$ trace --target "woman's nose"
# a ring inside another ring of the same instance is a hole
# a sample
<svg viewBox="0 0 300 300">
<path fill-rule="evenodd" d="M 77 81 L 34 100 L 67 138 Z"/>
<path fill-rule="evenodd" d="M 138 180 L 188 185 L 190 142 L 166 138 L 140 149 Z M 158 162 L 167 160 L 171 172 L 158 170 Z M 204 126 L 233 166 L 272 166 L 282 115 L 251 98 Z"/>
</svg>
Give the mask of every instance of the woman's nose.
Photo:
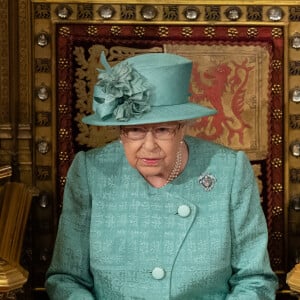
<svg viewBox="0 0 300 300">
<path fill-rule="evenodd" d="M 153 131 L 148 131 L 144 139 L 143 143 L 143 147 L 148 150 L 151 150 L 157 147 L 156 139 L 155 138 L 152 132 Z"/>
</svg>

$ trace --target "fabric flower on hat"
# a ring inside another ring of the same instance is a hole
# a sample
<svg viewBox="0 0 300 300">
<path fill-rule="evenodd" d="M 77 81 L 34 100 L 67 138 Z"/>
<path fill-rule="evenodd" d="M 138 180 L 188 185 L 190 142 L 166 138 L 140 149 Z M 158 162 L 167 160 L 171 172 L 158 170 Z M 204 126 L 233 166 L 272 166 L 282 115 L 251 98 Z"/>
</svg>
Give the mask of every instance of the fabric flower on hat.
<svg viewBox="0 0 300 300">
<path fill-rule="evenodd" d="M 98 81 L 94 88 L 94 111 L 103 119 L 114 115 L 115 119 L 121 121 L 126 121 L 133 117 L 138 117 L 147 112 L 150 111 L 151 107 L 149 102 L 150 96 L 150 87 L 145 78 L 138 73 L 132 66 L 127 63 L 120 63 L 113 67 L 111 67 L 107 62 L 103 52 L 101 55 L 101 62 L 105 69 L 99 69 Z"/>
</svg>

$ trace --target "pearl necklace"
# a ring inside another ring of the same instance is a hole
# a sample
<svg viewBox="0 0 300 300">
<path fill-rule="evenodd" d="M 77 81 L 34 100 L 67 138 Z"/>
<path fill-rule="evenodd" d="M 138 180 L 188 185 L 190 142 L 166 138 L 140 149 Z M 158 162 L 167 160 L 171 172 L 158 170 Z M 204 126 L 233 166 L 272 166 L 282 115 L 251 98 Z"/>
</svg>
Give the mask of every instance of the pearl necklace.
<svg viewBox="0 0 300 300">
<path fill-rule="evenodd" d="M 180 147 L 176 155 L 176 160 L 174 166 L 167 179 L 165 183 L 162 187 L 166 185 L 172 181 L 177 177 L 178 177 L 180 171 L 182 166 L 182 150 L 183 140 L 180 145 Z"/>
</svg>

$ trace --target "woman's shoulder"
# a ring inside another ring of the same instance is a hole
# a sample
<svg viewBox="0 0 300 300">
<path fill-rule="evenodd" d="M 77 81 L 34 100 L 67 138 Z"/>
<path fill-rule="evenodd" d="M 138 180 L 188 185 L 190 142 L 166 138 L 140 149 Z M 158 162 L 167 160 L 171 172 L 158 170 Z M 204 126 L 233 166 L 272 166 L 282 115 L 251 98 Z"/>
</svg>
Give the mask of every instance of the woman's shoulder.
<svg viewBox="0 0 300 300">
<path fill-rule="evenodd" d="M 205 140 L 201 138 L 190 136 L 186 136 L 186 138 L 185 139 L 191 152 L 198 152 L 202 154 L 206 154 L 215 155 L 217 154 L 222 155 L 231 155 L 235 156 L 237 153 L 237 151 L 221 144 L 216 143 L 211 141 Z"/>
<path fill-rule="evenodd" d="M 244 151 L 231 149 L 223 145 L 218 144 L 213 142 L 204 140 L 199 138 L 192 137 L 188 137 L 186 141 L 188 145 L 190 154 L 191 162 L 193 163 L 189 164 L 190 169 L 199 170 L 204 170 L 209 173 L 220 176 L 221 173 L 224 178 L 230 178 L 231 173 L 233 177 L 236 169 L 244 170 L 245 173 L 251 174 L 251 164 L 247 155 Z"/>
<path fill-rule="evenodd" d="M 101 147 L 94 148 L 87 151 L 86 150 L 86 155 L 90 156 L 99 155 L 105 155 L 111 153 L 117 153 L 121 151 L 122 149 L 119 140 L 115 140 Z"/>
<path fill-rule="evenodd" d="M 206 165 L 210 164 L 212 166 L 224 168 L 225 164 L 229 168 L 235 168 L 236 165 L 241 165 L 250 167 L 250 161 L 247 155 L 244 151 L 232 149 L 223 145 L 219 144 L 199 138 L 190 136 L 185 139 L 189 148 L 191 159 L 194 163 L 195 166 L 202 165 Z"/>
<path fill-rule="evenodd" d="M 85 160 L 89 161 L 100 160 L 109 160 L 110 158 L 111 157 L 115 159 L 117 157 L 122 153 L 122 148 L 119 142 L 118 141 L 114 141 L 104 146 L 91 149 L 85 151 L 81 151 L 77 153 L 76 154 L 74 160 Z"/>
</svg>

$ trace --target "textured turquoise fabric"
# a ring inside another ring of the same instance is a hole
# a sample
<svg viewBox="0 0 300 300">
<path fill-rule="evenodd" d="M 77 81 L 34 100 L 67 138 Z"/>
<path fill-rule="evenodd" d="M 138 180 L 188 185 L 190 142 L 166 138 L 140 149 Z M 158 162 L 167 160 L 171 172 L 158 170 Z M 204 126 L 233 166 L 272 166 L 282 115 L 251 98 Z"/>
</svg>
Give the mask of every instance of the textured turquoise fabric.
<svg viewBox="0 0 300 300">
<path fill-rule="evenodd" d="M 112 143 L 101 149 L 95 149 L 77 154 L 69 170 L 64 196 L 63 211 L 61 216 L 55 249 L 51 265 L 47 273 L 46 289 L 51 299 L 59 300 L 74 299 L 82 300 L 95 299 L 113 300 L 128 299 L 165 300 L 170 299 L 179 300 L 214 299 L 263 300 L 274 299 L 277 286 L 277 278 L 270 268 L 267 250 L 267 229 L 252 168 L 244 153 L 231 150 L 215 144 L 191 137 L 185 137 L 189 150 L 189 161 L 183 173 L 168 185 L 160 189 L 150 186 L 137 171 L 128 165 L 121 145 L 117 142 Z M 156 266 L 165 270 L 165 276 L 161 279 L 154 279 L 151 272 Z M 182 205 L 190 207 L 190 214 L 183 217 L 177 210 Z M 206 176 L 213 181 L 211 185 L 206 185 L 200 179 Z"/>
</svg>

